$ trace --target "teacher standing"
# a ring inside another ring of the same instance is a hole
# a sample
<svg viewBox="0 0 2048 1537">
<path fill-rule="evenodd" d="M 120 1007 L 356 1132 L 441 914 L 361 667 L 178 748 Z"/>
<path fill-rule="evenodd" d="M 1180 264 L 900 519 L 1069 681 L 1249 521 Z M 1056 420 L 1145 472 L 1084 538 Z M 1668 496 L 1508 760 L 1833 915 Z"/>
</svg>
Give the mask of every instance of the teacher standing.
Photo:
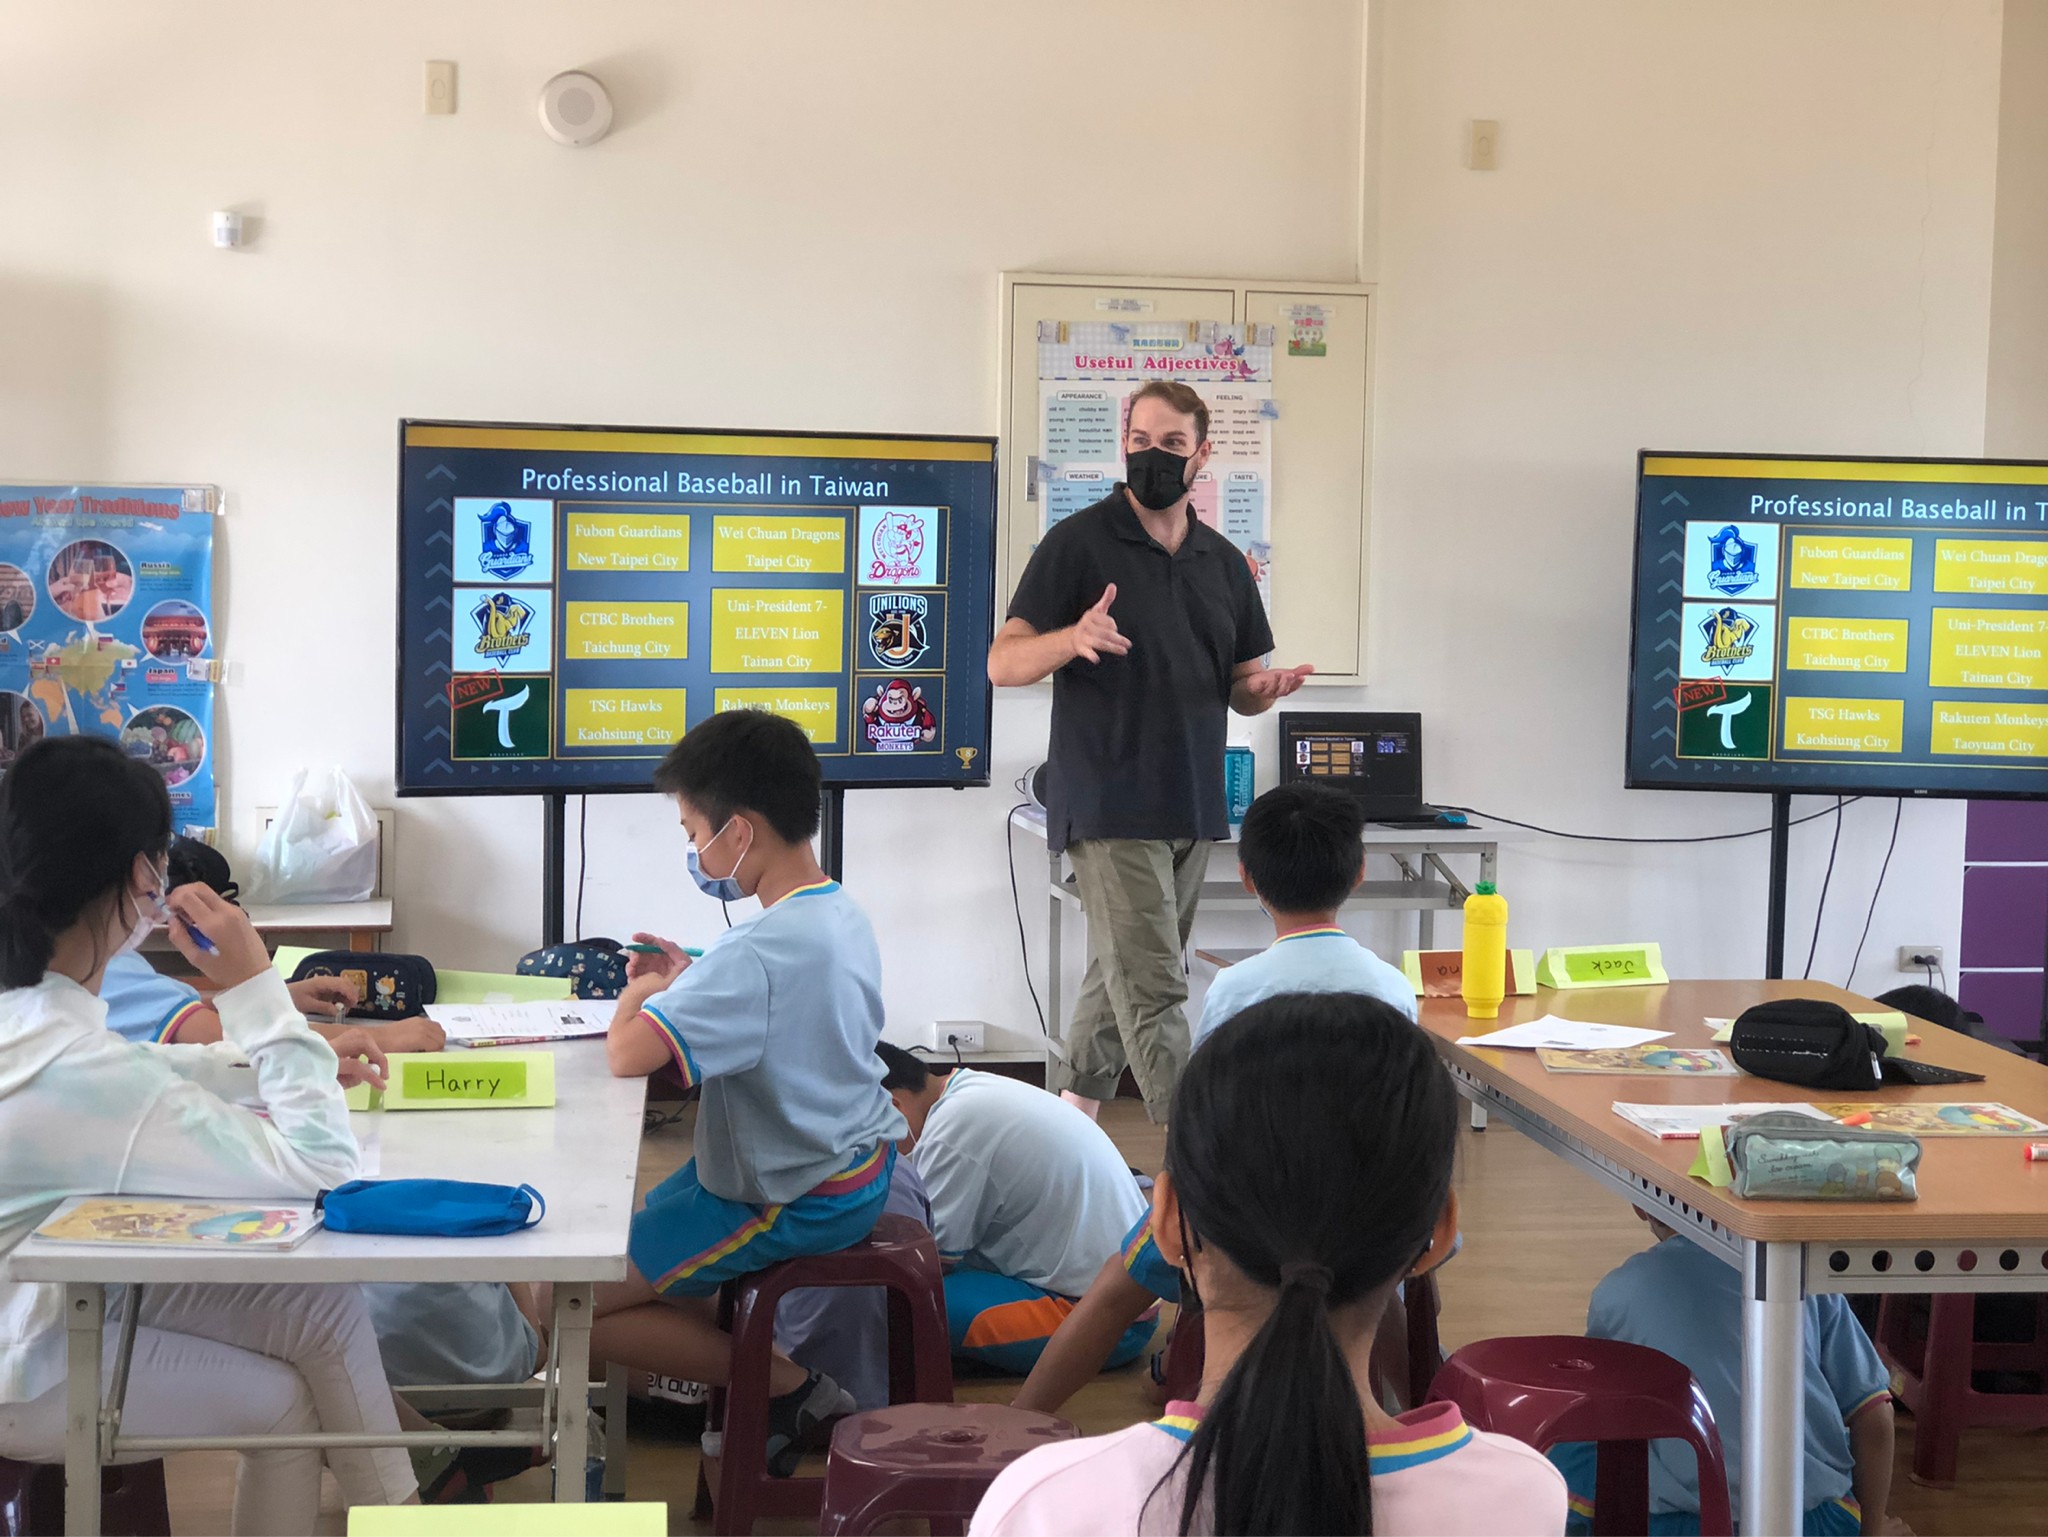
<svg viewBox="0 0 2048 1537">
<path fill-rule="evenodd" d="M 1190 490 L 1210 455 L 1208 408 L 1193 388 L 1153 380 L 1131 399 L 1123 445 L 1127 478 L 1108 497 L 1053 526 L 1023 572 L 987 662 L 991 683 L 1008 688 L 1054 678 L 1046 824 L 1052 849 L 1068 853 L 1088 926 L 1090 959 L 1066 1043 L 1066 1061 L 1055 1065 L 1049 1085 L 1093 1116 L 1129 1064 L 1153 1122 L 1164 1122 L 1189 1049 L 1183 952 L 1194 919 L 1211 843 L 1229 835 L 1223 775 L 1227 709 L 1256 716 L 1299 688 L 1312 667 L 1269 668 L 1263 659 L 1274 641 L 1246 556 L 1192 512 Z"/>
</svg>

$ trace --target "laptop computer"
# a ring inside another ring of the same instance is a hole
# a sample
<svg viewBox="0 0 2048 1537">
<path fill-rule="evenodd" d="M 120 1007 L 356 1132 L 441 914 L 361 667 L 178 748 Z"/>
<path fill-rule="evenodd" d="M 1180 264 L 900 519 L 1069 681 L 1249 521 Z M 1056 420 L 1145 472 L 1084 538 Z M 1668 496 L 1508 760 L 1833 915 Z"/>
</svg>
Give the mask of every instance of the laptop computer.
<svg viewBox="0 0 2048 1537">
<path fill-rule="evenodd" d="M 1422 738 L 1420 714 L 1385 712 L 1283 712 L 1279 717 L 1280 782 L 1307 781 L 1329 785 L 1358 799 L 1369 822 L 1395 827 L 1437 827 L 1439 811 L 1422 797 Z"/>
</svg>

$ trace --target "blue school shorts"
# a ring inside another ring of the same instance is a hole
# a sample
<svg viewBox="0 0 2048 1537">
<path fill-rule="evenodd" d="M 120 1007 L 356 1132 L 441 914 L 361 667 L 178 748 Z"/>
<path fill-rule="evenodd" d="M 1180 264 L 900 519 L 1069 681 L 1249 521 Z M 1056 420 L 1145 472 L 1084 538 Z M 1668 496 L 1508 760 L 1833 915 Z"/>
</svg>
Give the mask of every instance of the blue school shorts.
<svg viewBox="0 0 2048 1537">
<path fill-rule="evenodd" d="M 842 1250 L 868 1237 L 884 1209 L 896 1155 L 893 1145 L 883 1144 L 855 1157 L 848 1167 L 790 1203 L 766 1206 L 729 1200 L 705 1191 L 699 1182 L 694 1158 L 656 1188 L 630 1225 L 629 1254 L 635 1267 L 661 1294 L 680 1297 L 714 1296 L 724 1283 L 787 1259 Z"/>
<path fill-rule="evenodd" d="M 1569 1490 L 1567 1537 L 1588 1537 L 1591 1532 L 1597 1469 L 1597 1445 L 1593 1443 L 1565 1443 L 1552 1447 L 1545 1455 L 1565 1476 Z M 1803 1537 L 1854 1537 L 1862 1531 L 1859 1507 L 1853 1499 L 1829 1499 L 1805 1511 L 1803 1519 Z M 1649 1525 L 1650 1537 L 1697 1537 L 1701 1530 L 1699 1512 L 1652 1512 Z"/>
<path fill-rule="evenodd" d="M 953 1354 L 1019 1376 L 1030 1374 L 1049 1339 L 1074 1309 L 1074 1300 L 1015 1278 L 983 1270 L 957 1268 L 947 1273 L 943 1283 Z M 1155 1308 L 1124 1331 L 1104 1364 L 1106 1369 L 1116 1369 L 1137 1358 L 1154 1332 L 1157 1320 Z"/>
<path fill-rule="evenodd" d="M 1151 1215 L 1148 1209 L 1125 1236 L 1121 1246 L 1121 1258 L 1125 1271 L 1133 1281 L 1163 1301 L 1178 1304 L 1181 1289 L 1179 1272 L 1164 1260 L 1151 1234 Z"/>
</svg>

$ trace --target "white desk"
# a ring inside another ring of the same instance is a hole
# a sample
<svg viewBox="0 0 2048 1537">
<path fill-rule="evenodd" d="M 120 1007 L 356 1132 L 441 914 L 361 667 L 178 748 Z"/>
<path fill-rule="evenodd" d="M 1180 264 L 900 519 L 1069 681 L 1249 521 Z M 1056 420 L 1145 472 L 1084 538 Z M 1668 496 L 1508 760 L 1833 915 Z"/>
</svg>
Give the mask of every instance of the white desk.
<svg viewBox="0 0 2048 1537">
<path fill-rule="evenodd" d="M 328 933 L 346 934 L 348 950 L 360 952 L 378 949 L 376 941 L 394 928 L 393 901 L 387 897 L 347 903 L 303 904 L 256 904 L 245 908 L 252 923 L 269 945 L 297 941 L 312 935 Z"/>
<path fill-rule="evenodd" d="M 8 1279 L 64 1283 L 69 1347 L 66 1458 L 66 1531 L 83 1535 L 99 1531 L 100 1464 L 117 1453 L 245 1448 L 259 1442 L 229 1437 L 133 1437 L 120 1434 L 119 1418 L 127 1365 L 124 1340 L 108 1405 L 99 1403 L 105 1286 L 122 1283 L 214 1283 L 516 1281 L 555 1283 L 552 1351 L 542 1393 L 554 1444 L 557 1501 L 579 1502 L 584 1498 L 592 1286 L 625 1278 L 646 1080 L 610 1076 L 601 1040 L 557 1045 L 557 1106 L 550 1110 L 378 1112 L 353 1115 L 358 1137 L 377 1148 L 380 1178 L 435 1177 L 534 1186 L 548 1201 L 545 1219 L 521 1233 L 486 1239 L 401 1238 L 321 1232 L 288 1254 L 140 1253 L 133 1249 L 24 1240 L 7 1260 Z M 530 1433 L 512 1431 L 262 1437 L 274 1446 L 533 1444 Z M 130 1306 L 124 1320 L 131 1329 L 138 1310 Z"/>
<path fill-rule="evenodd" d="M 1432 949 L 1434 913 L 1461 909 L 1470 889 L 1446 861 L 1454 856 L 1478 859 L 1477 881 L 1497 881 L 1498 841 L 1488 829 L 1391 829 L 1368 825 L 1361 840 L 1366 855 L 1392 860 L 1397 879 L 1363 881 L 1344 905 L 1346 910 L 1414 911 L 1417 915 L 1418 949 Z M 1046 985 L 1046 1029 L 1056 1052 L 1065 1050 L 1062 1013 L 1062 920 L 1065 909 L 1082 910 L 1076 885 L 1063 853 L 1049 853 Z M 1211 868 L 1205 878 L 1198 911 L 1259 911 L 1259 903 L 1242 888 L 1236 861 L 1236 839 L 1210 845 Z M 1010 832 L 1020 828 L 1043 841 L 1047 836 L 1044 811 L 1026 806 L 1010 813 Z M 1225 857 L 1226 871 L 1214 870 L 1219 852 Z"/>
</svg>

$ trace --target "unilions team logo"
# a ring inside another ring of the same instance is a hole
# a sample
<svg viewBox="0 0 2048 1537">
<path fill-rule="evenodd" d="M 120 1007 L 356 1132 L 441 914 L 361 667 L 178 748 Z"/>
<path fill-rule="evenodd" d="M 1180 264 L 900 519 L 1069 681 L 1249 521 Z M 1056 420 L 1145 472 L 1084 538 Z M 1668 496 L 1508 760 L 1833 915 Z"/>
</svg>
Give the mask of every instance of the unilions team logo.
<svg viewBox="0 0 2048 1537">
<path fill-rule="evenodd" d="M 930 650 L 928 628 L 930 601 L 926 596 L 904 593 L 871 594 L 866 600 L 869 644 L 874 656 L 883 666 L 898 670 L 913 668 Z"/>
<path fill-rule="evenodd" d="M 876 687 L 875 693 L 863 703 L 863 732 L 872 749 L 879 752 L 914 752 L 928 747 L 938 736 L 938 720 L 924 699 L 922 689 L 901 678 L 891 678 Z"/>
<path fill-rule="evenodd" d="M 531 522 L 517 517 L 508 501 L 497 501 L 477 514 L 481 524 L 481 547 L 477 563 L 485 574 L 501 581 L 509 580 L 523 574 L 533 563 Z"/>
<path fill-rule="evenodd" d="M 481 600 L 470 613 L 479 632 L 474 648 L 477 655 L 493 662 L 502 669 L 530 645 L 534 610 L 530 605 L 509 592 L 499 591 L 490 594 Z"/>
<path fill-rule="evenodd" d="M 1700 659 L 1703 664 L 1719 670 L 1725 675 L 1750 660 L 1756 649 L 1752 639 L 1758 628 L 1757 621 L 1735 608 L 1724 606 L 1711 611 L 1699 622 L 1698 629 L 1705 644 Z"/>
<path fill-rule="evenodd" d="M 1727 596 L 1739 596 L 1755 586 L 1759 580 L 1757 543 L 1744 538 L 1732 522 L 1710 534 L 1707 584 L 1715 593 Z"/>
<path fill-rule="evenodd" d="M 869 581 L 900 582 L 917 580 L 921 576 L 927 535 L 925 521 L 922 517 L 906 511 L 892 510 L 886 512 L 875 522 L 870 544 Z"/>
</svg>

